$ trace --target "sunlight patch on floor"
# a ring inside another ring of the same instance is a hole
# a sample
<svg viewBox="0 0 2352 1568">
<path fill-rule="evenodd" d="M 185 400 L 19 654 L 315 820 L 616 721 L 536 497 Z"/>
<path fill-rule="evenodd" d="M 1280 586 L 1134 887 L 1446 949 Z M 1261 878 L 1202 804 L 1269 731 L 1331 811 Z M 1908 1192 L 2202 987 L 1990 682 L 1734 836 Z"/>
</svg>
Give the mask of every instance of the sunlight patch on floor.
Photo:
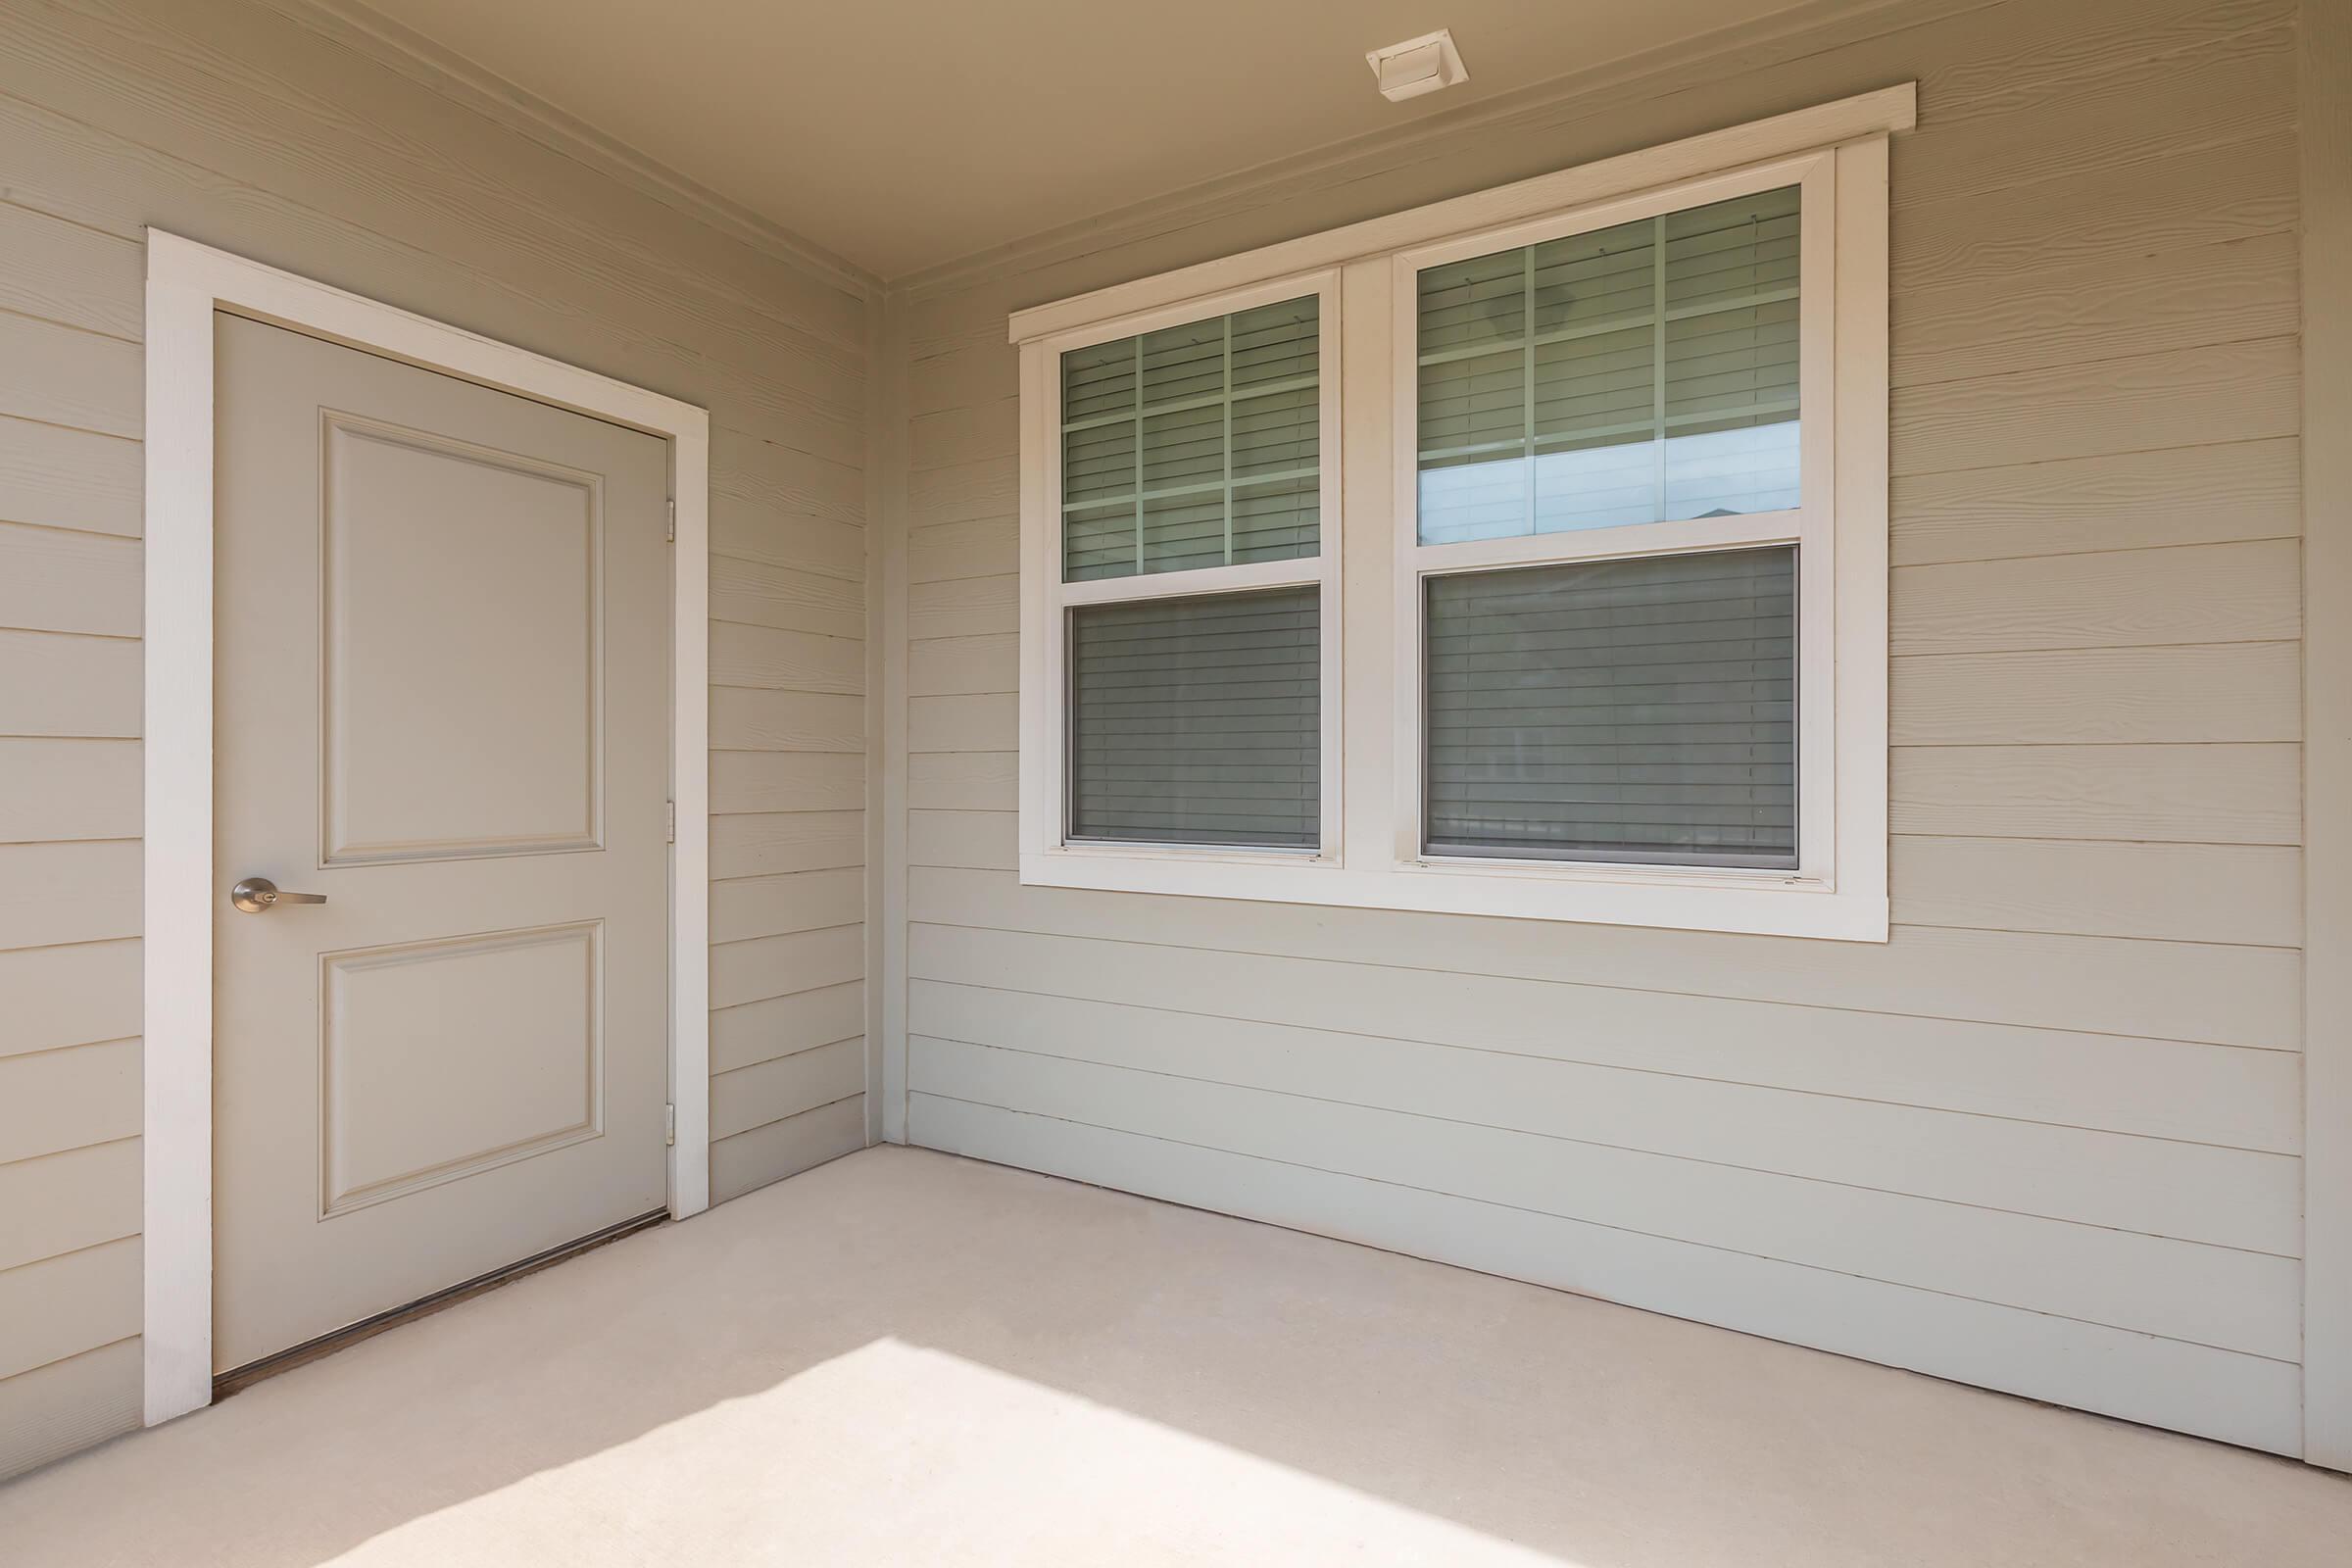
<svg viewBox="0 0 2352 1568">
<path fill-rule="evenodd" d="M 400 1525 L 329 1560 L 340 1568 L 386 1568 L 480 1561 L 560 1560 L 568 1568 L 661 1560 L 807 1565 L 886 1563 L 1072 1565 L 1099 1568 L 1203 1562 L 1458 1565 L 1462 1568 L 1602 1568 L 1518 1546 L 1236 1449 L 933 1349 L 884 1338 L 750 1396 L 723 1401 L 632 1440 Z"/>
</svg>

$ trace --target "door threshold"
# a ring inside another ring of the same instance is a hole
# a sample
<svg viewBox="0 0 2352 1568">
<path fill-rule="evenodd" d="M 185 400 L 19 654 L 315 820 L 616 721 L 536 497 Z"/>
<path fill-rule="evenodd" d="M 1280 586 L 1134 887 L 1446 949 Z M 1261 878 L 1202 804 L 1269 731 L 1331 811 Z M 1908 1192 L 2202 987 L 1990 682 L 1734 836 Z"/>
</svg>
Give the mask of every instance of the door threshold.
<svg viewBox="0 0 2352 1568">
<path fill-rule="evenodd" d="M 329 1355 L 381 1333 L 427 1316 L 663 1222 L 669 1216 L 665 1207 L 624 1220 L 419 1298 L 215 1376 L 212 1396 L 216 1403 L 264 1380 Z"/>
</svg>

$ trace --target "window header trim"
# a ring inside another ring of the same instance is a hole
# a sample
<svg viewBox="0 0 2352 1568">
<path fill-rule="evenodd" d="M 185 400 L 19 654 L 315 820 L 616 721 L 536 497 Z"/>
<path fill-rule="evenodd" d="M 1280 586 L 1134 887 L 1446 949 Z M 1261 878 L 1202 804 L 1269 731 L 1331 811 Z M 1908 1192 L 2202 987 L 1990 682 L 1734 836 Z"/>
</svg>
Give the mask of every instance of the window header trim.
<svg viewBox="0 0 2352 1568">
<path fill-rule="evenodd" d="M 1480 231 L 1739 170 L 1744 165 L 1800 155 L 1913 128 L 1917 122 L 1917 83 L 1904 83 L 1595 162 L 1018 311 L 1009 316 L 1008 342 L 1019 344 L 1080 332 L 1056 345 L 1065 349 L 1150 329 L 1145 313 L 1167 312 L 1163 325 L 1198 316 L 1204 299 L 1247 298 L 1236 292 L 1422 246 L 1467 231 Z"/>
</svg>

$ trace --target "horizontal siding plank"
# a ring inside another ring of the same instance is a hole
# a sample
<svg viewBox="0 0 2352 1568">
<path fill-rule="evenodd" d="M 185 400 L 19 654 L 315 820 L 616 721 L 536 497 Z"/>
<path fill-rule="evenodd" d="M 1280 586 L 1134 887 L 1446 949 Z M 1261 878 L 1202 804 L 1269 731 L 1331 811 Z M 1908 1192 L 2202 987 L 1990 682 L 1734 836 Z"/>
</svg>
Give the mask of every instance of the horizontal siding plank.
<svg viewBox="0 0 2352 1568">
<path fill-rule="evenodd" d="M 138 344 L 47 321 L 0 313 L 0 366 L 37 368 L 37 373 L 0 375 L 0 414 L 106 435 L 134 438 L 141 434 L 143 415 L 143 359 Z"/>
<path fill-rule="evenodd" d="M 0 738 L 0 843 L 134 837 L 143 831 L 140 745 L 135 741 L 43 738 Z"/>
<path fill-rule="evenodd" d="M 906 353 L 909 364 L 919 365 L 954 353 L 1001 347 L 1004 341 L 1004 333 L 983 316 L 978 321 L 962 315 L 945 321 L 933 318 L 919 309 L 908 313 Z"/>
<path fill-rule="evenodd" d="M 1640 1133 L 1612 1124 L 1619 1111 L 1640 1123 L 1642 1110 L 1558 1064 L 1340 1038 L 1290 1047 L 1278 1062 L 1262 1038 L 1190 1026 L 1182 1035 L 1126 1016 L 1061 1022 L 1037 1049 L 1004 1049 L 916 1035 L 909 1042 L 909 1090 L 1348 1174 L 2253 1353 L 2290 1360 L 2300 1353 L 2300 1269 L 2293 1260 L 1745 1168 L 1732 1150 L 1714 1162 L 1627 1147 Z M 1690 1132 L 1730 1130 L 1697 1099 L 1682 1114 Z M 1580 1107 L 1583 1115 L 1544 1114 L 1544 1105 Z M 1558 1132 L 1530 1123 L 1575 1124 Z"/>
<path fill-rule="evenodd" d="M 924 696 L 1002 693 L 1016 692 L 1019 658 L 1017 634 L 999 634 L 911 641 L 908 648 L 907 689 L 910 695 Z"/>
<path fill-rule="evenodd" d="M 135 840 L 0 845 L 0 948 L 33 948 L 56 944 L 100 942 L 140 936 L 143 910 L 142 844 Z"/>
<path fill-rule="evenodd" d="M 713 1072 L 725 1072 L 860 1035 L 864 1025 L 864 990 L 862 981 L 853 981 L 717 1009 L 711 1015 Z"/>
<path fill-rule="evenodd" d="M 912 810 L 907 812 L 906 853 L 909 865 L 1011 870 L 1017 867 L 1017 815 L 1011 811 Z"/>
<path fill-rule="evenodd" d="M 1899 923 L 2180 941 L 2295 947 L 2301 943 L 2301 854 L 2292 847 L 1896 836 L 1892 840 L 1890 881 L 1895 918 Z"/>
<path fill-rule="evenodd" d="M 0 736 L 134 737 L 140 733 L 142 707 L 141 644 L 128 639 L 0 629 Z"/>
<path fill-rule="evenodd" d="M 959 752 L 1004 751 L 1017 748 L 1017 698 L 1009 694 L 907 699 L 907 747 L 910 752 Z"/>
<path fill-rule="evenodd" d="M 711 1001 L 714 1007 L 725 1007 L 833 986 L 863 978 L 863 926 L 847 926 L 713 945 L 710 953 Z"/>
<path fill-rule="evenodd" d="M 912 809 L 1012 810 L 1017 808 L 1018 760 L 1016 752 L 983 753 L 915 753 L 907 758 L 906 807 Z"/>
<path fill-rule="evenodd" d="M 2295 540 L 2279 540 L 1896 568 L 1890 580 L 1891 652 L 1897 656 L 2285 640 L 2301 635 L 2300 548 Z"/>
<path fill-rule="evenodd" d="M 710 676 L 711 685 L 857 695 L 864 691 L 865 644 L 860 640 L 726 622 L 712 624 L 710 639 Z"/>
<path fill-rule="evenodd" d="M 721 687 L 710 691 L 710 745 L 716 750 L 862 753 L 864 748 L 865 705 L 858 697 Z"/>
<path fill-rule="evenodd" d="M 1338 1238 L 2000 1390 L 2281 1452 L 2292 1452 L 2299 1440 L 2299 1371 L 2291 1365 L 1747 1255 L 1323 1171 L 926 1096 L 914 1096 L 908 1111 L 910 1139 L 919 1145 Z"/>
<path fill-rule="evenodd" d="M 0 1378 L 8 1378 L 140 1333 L 142 1305 L 140 1239 L 130 1237 L 0 1272 L 0 1322 L 9 1325 L 9 1333 L 0 1340 Z"/>
<path fill-rule="evenodd" d="M 137 540 L 94 533 L 0 522 L 0 624 L 16 628 L 133 637 L 141 631 L 142 578 L 141 546 Z"/>
<path fill-rule="evenodd" d="M 0 309 L 128 340 L 142 337 L 145 257 L 139 243 L 0 200 L 0 253 L 9 263 L 0 272 Z"/>
<path fill-rule="evenodd" d="M 912 359 L 907 368 L 906 394 L 908 415 L 914 416 L 949 410 L 976 407 L 1002 396 L 1004 389 L 1015 385 L 1018 371 L 1018 354 L 1001 334 L 973 335 L 958 345 L 931 355 Z"/>
<path fill-rule="evenodd" d="M 6 1015 L 0 1019 L 0 1071 L 14 1054 L 127 1039 L 142 1029 L 143 977 L 140 942 L 136 940 L 80 944 L 0 952 L 0 996 L 8 999 Z"/>
<path fill-rule="evenodd" d="M 1890 754 L 1890 824 L 1896 833 L 2274 845 L 2297 845 L 2301 834 L 2301 754 L 2298 745 L 2055 745 L 1900 747 Z"/>
<path fill-rule="evenodd" d="M 943 467 L 912 470 L 908 476 L 907 518 L 911 527 L 1003 517 L 1018 511 L 1018 461 L 1014 454 L 1003 454 Z"/>
<path fill-rule="evenodd" d="M 796 811 L 714 816 L 710 821 L 710 858 L 711 876 L 717 880 L 798 871 L 824 870 L 862 864 L 865 850 L 863 811 Z"/>
<path fill-rule="evenodd" d="M 0 1271 L 140 1233 L 143 1216 L 142 1144 L 136 1137 L 0 1165 Z"/>
<path fill-rule="evenodd" d="M 998 575 L 914 584 L 907 591 L 907 635 L 910 641 L 934 638 L 1015 635 L 1018 629 L 1018 575 L 1009 572 Z"/>
<path fill-rule="evenodd" d="M 0 520 L 133 537 L 142 532 L 143 453 L 135 441 L 19 418 L 0 416 Z"/>
<path fill-rule="evenodd" d="M 863 1040 L 853 1037 L 714 1075 L 711 1084 L 711 1135 L 714 1140 L 728 1138 L 862 1093 L 865 1073 Z"/>
<path fill-rule="evenodd" d="M 1017 570 L 1018 525 L 1014 517 L 1007 517 L 959 522 L 911 529 L 908 538 L 908 580 L 914 584 L 997 575 Z"/>
<path fill-rule="evenodd" d="M 2291 1156 L 1573 1061 L 1421 1043 L 1410 1051 L 1368 1045 L 1352 1055 L 1356 1036 L 1315 1031 L 1309 1047 L 1286 1036 L 1288 1054 L 1316 1050 L 1329 1070 L 1285 1080 L 1289 1092 L 1566 1140 L 2019 1214 L 2289 1256 L 2300 1250 L 2300 1162 Z M 1235 1059 L 1215 1045 L 1226 1024 L 1165 1011 L 1104 1022 L 1112 1031 L 1157 1029 L 1153 1072 L 1233 1083 L 1236 1077 L 1199 1064 L 1194 1055 Z M 977 1095 L 942 1084 L 909 1064 L 909 1087 L 1092 1121 L 1079 1094 L 1055 1106 Z M 1004 995 L 996 1028 L 971 1030 L 1019 1047 L 1022 1008 L 1051 1017 L 1053 1003 Z M 954 1032 L 962 1026 L 960 1010 L 909 1028 Z M 1261 1031 L 1242 1030 L 1263 1052 L 1278 1049 Z M 1562 1190 L 1620 1179 L 1590 1173 Z M 1436 1179 L 1412 1184 L 1468 1192 Z M 1244 1076 L 1245 1086 L 1267 1087 L 1266 1078 Z"/>
<path fill-rule="evenodd" d="M 865 1147 L 865 1112 L 861 1094 L 713 1143 L 710 1179 L 713 1201 L 724 1201 Z"/>
<path fill-rule="evenodd" d="M 2163 163 L 2180 152 L 2270 134 L 2293 123 L 2294 67 L 2292 27 L 2282 24 L 2152 56 L 2127 48 L 2059 75 L 2018 76 L 1980 96 L 1977 113 L 1925 120 L 1925 132 L 1900 144 L 1892 191 L 1933 193 L 1936 199 L 1997 193 L 2022 185 L 2135 163 Z"/>
<path fill-rule="evenodd" d="M 1297 960 L 1015 932 L 988 932 L 917 924 L 909 934 L 910 977 L 1267 1023 L 1567 1060 L 1602 1067 L 2273 1152 L 2299 1149 L 2298 1064 L 2295 1054 L 2093 1033 L 1487 976 L 1447 975 L 1328 960 Z"/>
<path fill-rule="evenodd" d="M 2299 327 L 2297 237 L 2282 232 L 2217 245 L 2138 255 L 1897 292 L 1890 298 L 1890 378 L 1897 387 L 2057 367 L 2134 355 L 2293 334 Z"/>
<path fill-rule="evenodd" d="M 1993 191 L 1948 192 L 1916 189 L 1906 179 L 1903 139 L 1896 140 L 1891 189 L 1902 194 L 1890 214 L 1890 282 L 1896 298 L 1924 288 L 2032 272 L 2038 269 L 2122 260 L 2127 256 L 2223 243 L 2291 230 L 2297 221 L 2299 190 L 2295 137 L 2281 129 L 2256 138 L 2196 148 L 2160 161 L 2098 169 Z"/>
<path fill-rule="evenodd" d="M 725 1072 L 861 1034 L 864 1024 L 864 988 L 862 982 L 853 981 L 718 1009 L 711 1014 L 711 1063 L 714 1072 Z"/>
<path fill-rule="evenodd" d="M 1318 908 L 1200 898 L 1160 899 L 1019 885 L 1009 872 L 915 867 L 909 873 L 909 918 L 964 927 L 1090 938 L 1171 963 L 1180 952 L 1212 951 L 1250 970 L 1252 985 L 1283 986 L 1286 974 L 1341 997 L 1352 981 L 1425 987 L 1434 995 L 1459 987 L 1463 1005 L 1477 1005 L 1487 976 L 1591 987 L 1574 1000 L 1581 1008 L 1660 993 L 1710 997 L 1739 1007 L 1753 1000 L 1925 1017 L 2279 1049 L 2300 1046 L 2297 956 L 2262 949 L 1898 926 L 1885 945 L 1607 926 L 1580 927 L 1569 944 L 1552 922 L 1466 916 L 1414 916 L 1379 909 Z M 1723 1014 L 1720 1024 L 1738 1034 L 1756 1023 Z M 1447 951 L 1432 953 L 1442 932 Z"/>
<path fill-rule="evenodd" d="M 710 890 L 710 941 L 718 943 L 834 927 L 857 922 L 863 917 L 864 870 L 858 867 L 789 873 L 711 882 Z"/>
<path fill-rule="evenodd" d="M 865 519 L 865 476 L 860 465 L 836 462 L 753 433 L 721 426 L 712 428 L 710 446 L 710 483 L 714 498 L 741 501 L 785 517 L 817 519 L 858 529 Z"/>
<path fill-rule="evenodd" d="M 1897 566 L 2293 537 L 2300 532 L 2299 440 L 2279 439 L 2174 448 L 2036 464 L 1899 477 L 1890 486 L 1892 563 Z"/>
<path fill-rule="evenodd" d="M 710 546 L 714 554 L 853 582 L 864 580 L 867 538 L 860 527 L 828 519 L 790 515 L 713 493 L 710 500 Z"/>
<path fill-rule="evenodd" d="M 141 1339 L 134 1337 L 0 1381 L 0 1482 L 108 1439 L 137 1429 L 143 1421 L 143 1348 Z"/>
<path fill-rule="evenodd" d="M 2099 3 L 2027 10 L 1975 8 L 1937 32 L 1968 35 L 1965 49 L 1946 48 L 1922 74 L 1923 85 L 1932 85 L 1936 98 L 1936 125 L 2012 113 L 2020 101 L 2044 102 L 2081 76 L 2113 71 L 2116 67 L 2202 52 L 2244 47 L 2242 35 L 2260 32 L 2292 18 L 2292 0 L 2131 0 L 2129 4 Z"/>
<path fill-rule="evenodd" d="M 0 1056 L 0 1164 L 38 1157 L 139 1135 L 143 1113 L 140 1041 L 126 1039 Z"/>
<path fill-rule="evenodd" d="M 1016 454 L 1018 446 L 1019 408 L 1017 394 L 1004 392 L 973 405 L 916 415 L 907 421 L 909 473 Z"/>
<path fill-rule="evenodd" d="M 2061 651 L 1902 658 L 1891 662 L 1890 730 L 1894 745 L 2114 744 L 2296 741 L 2301 729 L 2300 650 L 2292 641 L 2082 651 Z"/>
<path fill-rule="evenodd" d="M 710 560 L 710 613 L 714 621 L 751 624 L 837 637 L 862 637 L 865 624 L 864 590 L 858 581 L 748 559 L 714 554 Z"/>
<path fill-rule="evenodd" d="M 724 751 L 710 754 L 710 804 L 712 814 L 858 809 L 865 801 L 865 758 L 858 753 L 809 753 Z"/>
<path fill-rule="evenodd" d="M 1893 393 L 1889 452 L 1892 473 L 1908 475 L 2198 444 L 2293 436 L 2300 422 L 2297 340 L 2284 336 L 1910 387 Z"/>
</svg>

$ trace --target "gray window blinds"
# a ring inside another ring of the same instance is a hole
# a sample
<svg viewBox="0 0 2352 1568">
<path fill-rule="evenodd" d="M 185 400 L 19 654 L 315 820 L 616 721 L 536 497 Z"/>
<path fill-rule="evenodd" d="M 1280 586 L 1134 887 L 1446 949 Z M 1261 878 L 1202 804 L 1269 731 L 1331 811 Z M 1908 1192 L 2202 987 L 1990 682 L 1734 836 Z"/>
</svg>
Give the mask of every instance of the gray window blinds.
<svg viewBox="0 0 2352 1568">
<path fill-rule="evenodd" d="M 1320 432 L 1318 298 L 1309 296 L 1064 353 L 1061 358 L 1063 580 L 1076 581 L 1313 556 L 1318 553 Z"/>
<path fill-rule="evenodd" d="M 1482 571 L 1427 579 L 1425 839 L 1432 854 L 1773 866 L 1795 864 L 1795 549 L 1782 547 Z"/>
<path fill-rule="evenodd" d="M 1315 848 L 1320 838 L 1319 591 L 1306 587 L 1239 594 L 1155 599 L 1075 608 L 1069 612 L 1069 836 L 1074 840 Z"/>
<path fill-rule="evenodd" d="M 1434 268 L 1418 274 L 1420 539 L 1429 544 L 1792 509 L 1798 505 L 1799 190 L 1790 186 Z"/>
</svg>

